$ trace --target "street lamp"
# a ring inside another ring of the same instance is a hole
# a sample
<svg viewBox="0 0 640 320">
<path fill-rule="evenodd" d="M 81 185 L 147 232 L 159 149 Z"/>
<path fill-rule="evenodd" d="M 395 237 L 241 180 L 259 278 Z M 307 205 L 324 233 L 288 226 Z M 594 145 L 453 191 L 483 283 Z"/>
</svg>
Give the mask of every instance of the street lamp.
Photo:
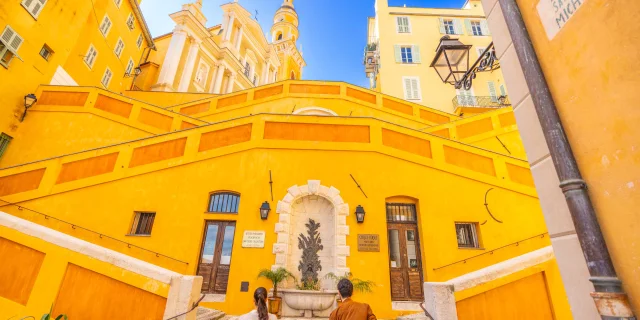
<svg viewBox="0 0 640 320">
<path fill-rule="evenodd" d="M 438 46 L 436 50 L 436 54 L 430 66 L 434 68 L 444 83 L 454 84 L 458 89 L 461 87 L 463 78 L 469 69 L 469 51 L 472 46 L 464 44 L 457 39 L 451 39 L 448 35 L 441 38 Z"/>
<path fill-rule="evenodd" d="M 37 97 L 32 93 L 25 96 L 24 97 L 24 105 L 25 109 L 22 116 L 20 121 L 22 122 L 25 118 L 27 113 L 27 110 L 37 102 Z"/>
<path fill-rule="evenodd" d="M 260 210 L 260 216 L 262 220 L 267 220 L 268 216 L 269 213 L 271 209 L 269 203 L 266 201 L 261 205 Z"/>
<path fill-rule="evenodd" d="M 358 205 L 355 211 L 356 218 L 358 223 L 363 223 L 364 221 L 365 212 L 364 208 L 360 205 Z"/>
</svg>

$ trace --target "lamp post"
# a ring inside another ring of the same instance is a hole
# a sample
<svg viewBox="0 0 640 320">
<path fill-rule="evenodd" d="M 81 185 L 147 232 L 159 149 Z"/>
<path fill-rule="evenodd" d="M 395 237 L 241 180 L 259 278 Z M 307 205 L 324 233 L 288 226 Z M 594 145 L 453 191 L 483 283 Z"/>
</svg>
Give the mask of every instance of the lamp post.
<svg viewBox="0 0 640 320">
<path fill-rule="evenodd" d="M 269 213 L 271 209 L 269 203 L 266 201 L 261 205 L 260 210 L 260 216 L 262 220 L 267 220 L 268 216 Z"/>
<path fill-rule="evenodd" d="M 24 96 L 24 105 L 25 109 L 21 118 L 20 122 L 21 122 L 25 119 L 27 112 L 27 110 L 31 107 L 37 102 L 37 97 L 33 93 L 29 94 Z"/>
<path fill-rule="evenodd" d="M 477 72 L 493 71 L 499 68 L 493 46 L 493 42 L 488 45 L 481 56 L 470 67 L 469 58 L 469 51 L 472 46 L 464 44 L 457 39 L 451 39 L 448 35 L 440 38 L 440 42 L 436 50 L 436 54 L 430 66 L 434 68 L 444 83 L 452 84 L 457 89 L 464 88 L 466 91 L 471 89 L 473 79 L 475 79 Z"/>
<path fill-rule="evenodd" d="M 357 219 L 357 223 L 362 223 L 364 222 L 365 212 L 364 208 L 360 205 L 358 205 L 355 211 L 356 219 Z"/>
</svg>

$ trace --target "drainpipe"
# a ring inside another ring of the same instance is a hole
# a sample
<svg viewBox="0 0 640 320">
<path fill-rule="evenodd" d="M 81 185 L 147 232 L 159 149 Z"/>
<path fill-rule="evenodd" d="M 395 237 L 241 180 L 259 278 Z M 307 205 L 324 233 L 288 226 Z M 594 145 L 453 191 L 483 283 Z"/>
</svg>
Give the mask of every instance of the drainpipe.
<svg viewBox="0 0 640 320">
<path fill-rule="evenodd" d="M 582 178 L 545 78 L 518 6 L 515 0 L 499 0 L 518 58 L 523 69 L 524 76 L 530 91 L 536 111 L 560 181 L 560 186 L 565 197 L 588 268 L 595 291 L 591 295 L 603 320 L 626 319 L 635 319 L 626 294 L 622 288 L 622 283 L 617 276 L 598 222 L 596 216 L 595 210 L 587 192 L 587 184 Z"/>
</svg>

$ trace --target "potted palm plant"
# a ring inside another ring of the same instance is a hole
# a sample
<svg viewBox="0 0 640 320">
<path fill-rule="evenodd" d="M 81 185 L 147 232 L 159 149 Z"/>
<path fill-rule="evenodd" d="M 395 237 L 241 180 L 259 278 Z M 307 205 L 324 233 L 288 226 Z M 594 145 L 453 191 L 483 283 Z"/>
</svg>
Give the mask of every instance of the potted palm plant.
<svg viewBox="0 0 640 320">
<path fill-rule="evenodd" d="M 341 276 L 337 276 L 335 273 L 328 273 L 325 278 L 333 280 L 336 284 L 343 279 L 347 279 L 351 281 L 353 285 L 354 291 L 362 293 L 368 293 L 373 292 L 373 288 L 376 284 L 372 281 L 359 279 L 360 278 L 354 278 L 352 272 L 348 272 Z M 342 302 L 338 297 L 336 300 L 339 306 Z"/>
<path fill-rule="evenodd" d="M 284 268 L 280 267 L 274 271 L 270 269 L 264 269 L 259 272 L 258 278 L 263 277 L 273 282 L 273 295 L 268 298 L 269 302 L 268 305 L 270 313 L 275 314 L 280 317 L 279 313 L 282 299 L 278 295 L 277 289 L 279 284 L 284 281 L 288 279 L 292 279 L 296 282 L 296 279 L 294 275 Z"/>
</svg>

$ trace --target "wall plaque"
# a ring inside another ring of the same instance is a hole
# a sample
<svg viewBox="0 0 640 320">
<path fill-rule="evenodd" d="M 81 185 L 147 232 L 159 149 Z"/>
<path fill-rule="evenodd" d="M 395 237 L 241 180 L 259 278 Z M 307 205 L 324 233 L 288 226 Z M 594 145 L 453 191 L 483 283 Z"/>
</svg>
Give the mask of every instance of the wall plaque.
<svg viewBox="0 0 640 320">
<path fill-rule="evenodd" d="M 379 236 L 378 234 L 358 234 L 358 251 L 365 252 L 380 252 Z"/>
<path fill-rule="evenodd" d="M 552 40 L 556 35 L 567 23 L 571 19 L 586 0 L 540 0 L 537 6 L 539 16 L 547 34 L 549 40 Z"/>
<path fill-rule="evenodd" d="M 265 231 L 244 231 L 242 243 L 242 247 L 245 248 L 264 248 L 265 244 Z"/>
</svg>

